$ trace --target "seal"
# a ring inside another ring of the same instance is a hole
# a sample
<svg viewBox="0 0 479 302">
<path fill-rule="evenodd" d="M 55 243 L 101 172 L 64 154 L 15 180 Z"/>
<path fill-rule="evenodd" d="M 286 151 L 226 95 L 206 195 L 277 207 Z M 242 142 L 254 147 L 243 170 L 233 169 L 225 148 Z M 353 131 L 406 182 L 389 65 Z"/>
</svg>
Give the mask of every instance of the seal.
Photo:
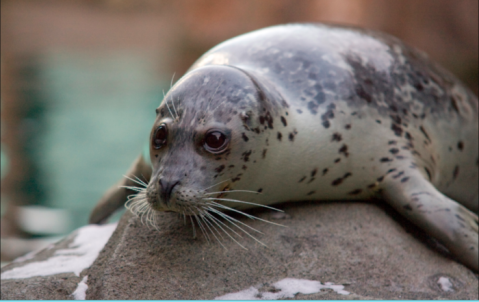
<svg viewBox="0 0 479 302">
<path fill-rule="evenodd" d="M 149 155 L 140 155 L 118 188 L 110 189 L 92 213 L 91 222 L 100 222 L 124 203 L 130 193 L 137 192 L 126 205 L 148 224 L 155 226 L 155 214 L 159 211 L 173 211 L 195 220 L 206 236 L 214 236 L 218 229 L 234 239 L 237 230 L 245 231 L 244 225 L 224 212 L 230 210 L 252 217 L 241 210 L 256 206 L 269 207 L 273 204 L 287 201 L 363 199 L 379 196 L 401 214 L 439 241 L 462 263 L 478 271 L 478 101 L 476 96 L 451 74 L 430 60 L 422 53 L 405 45 L 398 39 L 379 32 L 318 24 L 293 24 L 266 28 L 242 35 L 222 43 L 205 53 L 169 91 L 156 111 L 157 115 L 150 136 Z"/>
</svg>

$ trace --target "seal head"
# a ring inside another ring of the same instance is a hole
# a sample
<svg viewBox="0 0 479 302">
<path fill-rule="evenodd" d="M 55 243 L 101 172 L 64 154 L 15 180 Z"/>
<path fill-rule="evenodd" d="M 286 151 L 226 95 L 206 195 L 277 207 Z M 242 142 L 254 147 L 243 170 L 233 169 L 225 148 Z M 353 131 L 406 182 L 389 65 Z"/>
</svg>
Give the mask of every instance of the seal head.
<svg viewBox="0 0 479 302">
<path fill-rule="evenodd" d="M 214 197 L 206 192 L 216 186 L 221 193 L 230 189 L 232 184 L 246 177 L 250 180 L 255 177 L 244 165 L 232 164 L 248 157 L 248 151 L 244 147 L 244 141 L 257 140 L 272 128 L 271 121 L 276 107 L 281 105 L 281 97 L 244 70 L 229 66 L 207 66 L 191 71 L 174 86 L 165 97 L 164 101 L 157 110 L 157 117 L 150 134 L 150 156 L 153 172 L 145 193 L 148 204 L 156 211 L 173 211 L 189 215 L 196 214 L 205 206 L 212 203 L 204 199 Z M 245 136 L 245 131 L 252 133 Z"/>
</svg>

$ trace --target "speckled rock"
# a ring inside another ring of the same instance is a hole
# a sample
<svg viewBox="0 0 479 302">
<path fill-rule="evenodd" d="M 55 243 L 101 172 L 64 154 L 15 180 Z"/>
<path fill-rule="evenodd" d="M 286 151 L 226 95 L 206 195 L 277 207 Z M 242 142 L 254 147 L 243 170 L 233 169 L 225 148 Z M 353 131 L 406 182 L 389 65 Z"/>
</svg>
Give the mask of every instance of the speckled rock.
<svg viewBox="0 0 479 302">
<path fill-rule="evenodd" d="M 250 213 L 286 226 L 281 227 L 247 219 L 237 218 L 264 233 L 256 236 L 268 246 L 262 246 L 246 236 L 239 241 L 249 249 L 243 249 L 231 240 L 225 238 L 222 242 L 225 248 L 216 242 L 208 243 L 202 234 L 193 240 L 191 225 L 175 214 L 164 213 L 158 231 L 146 228 L 135 217 L 128 213 L 123 216 L 116 230 L 92 266 L 82 271 L 79 278 L 74 273 L 24 279 L 2 280 L 2 299 L 69 299 L 83 276 L 88 276 L 87 299 L 211 299 L 239 292 L 244 299 L 255 297 L 288 297 L 279 295 L 285 291 L 273 285 L 286 278 L 315 281 L 343 286 L 349 295 L 341 294 L 334 290 L 326 289 L 310 294 L 303 294 L 292 291 L 294 299 L 477 299 L 479 283 L 477 275 L 453 259 L 434 241 L 397 215 L 392 209 L 371 203 L 345 202 L 306 202 L 301 204 L 286 204 L 281 207 L 285 214 L 266 211 L 256 211 Z M 2 269 L 2 274 L 13 268 L 44 259 L 56 249 L 63 249 L 70 237 L 48 250 L 37 254 L 33 259 L 8 265 Z"/>
</svg>

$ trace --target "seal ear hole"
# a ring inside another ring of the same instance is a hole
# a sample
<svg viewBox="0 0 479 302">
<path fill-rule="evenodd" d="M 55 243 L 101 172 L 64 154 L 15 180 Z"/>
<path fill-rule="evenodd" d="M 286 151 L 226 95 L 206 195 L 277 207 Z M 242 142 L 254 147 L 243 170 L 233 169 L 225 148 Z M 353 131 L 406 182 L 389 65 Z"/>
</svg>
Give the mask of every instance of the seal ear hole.
<svg viewBox="0 0 479 302">
<path fill-rule="evenodd" d="M 159 149 L 165 145 L 167 141 L 168 131 L 167 127 L 165 123 L 163 123 L 158 126 L 153 135 L 152 140 L 152 145 L 154 149 Z"/>
<path fill-rule="evenodd" d="M 228 146 L 229 140 L 228 136 L 222 132 L 218 130 L 211 130 L 206 133 L 206 134 L 204 138 L 203 145 L 206 151 L 207 151 L 214 154 L 218 154 L 224 152 Z"/>
</svg>

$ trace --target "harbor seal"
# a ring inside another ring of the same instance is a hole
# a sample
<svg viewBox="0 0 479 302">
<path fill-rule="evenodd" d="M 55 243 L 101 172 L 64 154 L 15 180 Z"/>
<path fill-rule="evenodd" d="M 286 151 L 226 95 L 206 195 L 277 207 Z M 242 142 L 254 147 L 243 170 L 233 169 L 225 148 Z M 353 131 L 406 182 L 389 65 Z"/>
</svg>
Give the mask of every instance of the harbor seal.
<svg viewBox="0 0 479 302">
<path fill-rule="evenodd" d="M 256 206 L 269 207 L 273 204 L 287 201 L 363 199 L 379 196 L 404 216 L 442 243 L 462 263 L 478 271 L 478 98 L 447 71 L 431 61 L 422 53 L 405 45 L 398 39 L 379 32 L 318 24 L 291 24 L 261 29 L 223 42 L 203 55 L 169 91 L 156 111 L 157 115 L 150 134 L 150 143 L 146 155 L 140 155 L 123 180 L 106 194 L 91 214 L 90 222 L 96 223 L 102 221 L 125 202 L 127 195 L 137 192 L 128 202 L 127 206 L 149 224 L 153 225 L 157 211 L 177 212 L 195 221 L 206 236 L 216 237 L 219 228 L 233 239 L 237 231 L 244 231 L 243 223 L 223 213 L 228 210 L 252 216 L 240 210 Z"/>
</svg>

